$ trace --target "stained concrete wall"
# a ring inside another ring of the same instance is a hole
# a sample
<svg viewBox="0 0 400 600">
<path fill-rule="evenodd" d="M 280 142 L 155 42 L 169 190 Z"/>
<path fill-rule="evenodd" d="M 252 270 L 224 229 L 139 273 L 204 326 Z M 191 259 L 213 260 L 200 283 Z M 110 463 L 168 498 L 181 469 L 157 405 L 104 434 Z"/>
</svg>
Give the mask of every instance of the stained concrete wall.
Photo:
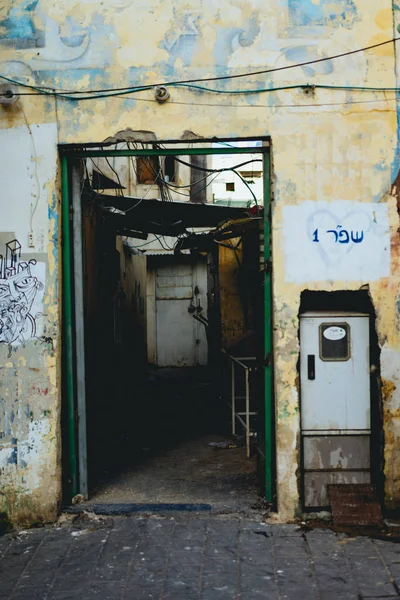
<svg viewBox="0 0 400 600">
<path fill-rule="evenodd" d="M 60 429 L 59 425 L 60 403 L 59 336 L 59 293 L 57 167 L 57 128 L 55 123 L 37 123 L 29 126 L 25 124 L 0 130 L 1 157 L 0 178 L 3 183 L 1 197 L 0 272 L 0 477 L 1 483 L 0 510 L 6 512 L 9 518 L 28 522 L 53 519 L 60 496 Z"/>
<path fill-rule="evenodd" d="M 143 254 L 133 254 L 128 245 L 123 243 L 124 238 L 117 236 L 116 247 L 120 254 L 120 284 L 123 291 L 123 297 L 122 304 L 124 327 L 129 333 L 124 335 L 127 346 L 130 337 L 132 349 L 132 353 L 135 358 L 135 364 L 131 365 L 131 372 L 141 371 L 145 368 L 147 360 L 147 328 L 146 321 L 147 309 L 146 305 L 147 299 L 147 257 Z M 136 241 L 131 238 L 128 244 Z"/>
<path fill-rule="evenodd" d="M 399 186 L 398 120 L 394 95 L 356 90 L 294 89 L 242 96 L 171 87 L 171 101 L 158 105 L 151 92 L 79 102 L 50 96 L 24 96 L 9 108 L 0 107 L 3 189 L 0 201 L 2 241 L 19 238 L 26 259 L 38 259 L 31 272 L 38 281 L 35 302 L 44 304 L 29 313 L 38 325 L 38 336 L 1 343 L 3 420 L 1 456 L 3 506 L 44 517 L 54 514 L 59 495 L 59 457 L 60 353 L 57 280 L 60 274 L 58 247 L 59 184 L 57 174 L 56 144 L 100 142 L 126 130 L 153 131 L 158 139 L 191 138 L 193 134 L 208 137 L 270 136 L 272 140 L 274 197 L 273 208 L 275 388 L 276 392 L 278 504 L 282 518 L 292 517 L 299 507 L 298 480 L 299 454 L 299 393 L 297 385 L 298 315 L 301 290 L 357 289 L 368 285 L 377 314 L 377 326 L 384 383 L 386 500 L 391 507 L 400 504 L 400 378 L 399 246 L 397 197 Z M 158 0 L 137 1 L 113 0 L 103 4 L 92 1 L 53 3 L 48 0 L 6 2 L 1 9 L 0 73 L 28 84 L 80 91 L 233 74 L 277 68 L 345 52 L 392 38 L 400 11 L 388 0 L 301 0 L 223 0 L 219 3 L 176 0 L 172 5 Z M 369 51 L 294 69 L 205 84 L 222 92 L 309 84 L 396 87 L 397 78 L 393 45 L 389 44 Z M 314 268 L 298 274 L 294 254 L 301 243 Z M 334 234 L 340 224 L 352 241 L 342 246 Z M 29 236 L 32 210 L 37 205 L 33 219 L 33 241 Z M 380 250 L 370 263 L 375 242 Z M 129 139 L 123 132 L 118 139 Z"/>
</svg>

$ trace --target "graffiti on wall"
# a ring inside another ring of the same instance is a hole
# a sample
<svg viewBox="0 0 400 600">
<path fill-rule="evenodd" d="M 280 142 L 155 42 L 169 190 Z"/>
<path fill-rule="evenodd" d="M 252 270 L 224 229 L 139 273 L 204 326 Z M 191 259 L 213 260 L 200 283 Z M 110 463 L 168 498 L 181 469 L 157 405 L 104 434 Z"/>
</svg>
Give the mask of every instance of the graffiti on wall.
<svg viewBox="0 0 400 600">
<path fill-rule="evenodd" d="M 0 343 L 7 344 L 15 344 L 22 343 L 36 336 L 36 321 L 42 313 L 33 314 L 33 310 L 36 294 L 44 288 L 43 284 L 34 274 L 34 268 L 37 262 L 34 258 L 28 261 L 21 260 L 21 244 L 15 239 L 7 243 L 5 255 L 0 255 Z"/>
<path fill-rule="evenodd" d="M 356 281 L 360 280 L 373 281 L 389 275 L 390 265 L 390 237 L 387 205 L 383 204 L 352 202 L 348 201 L 318 202 L 307 201 L 298 206 L 287 206 L 282 208 L 286 275 L 286 281 L 301 282 L 326 281 Z"/>
<path fill-rule="evenodd" d="M 323 233 L 329 234 L 333 234 L 335 243 L 345 244 L 349 244 L 350 242 L 359 243 L 363 242 L 364 236 L 364 231 L 361 230 L 360 232 L 351 230 L 350 232 L 342 227 L 342 225 L 337 225 L 335 229 L 330 229 L 322 230 Z M 312 233 L 312 238 L 313 242 L 318 243 L 320 242 L 320 232 L 318 228 Z"/>
</svg>

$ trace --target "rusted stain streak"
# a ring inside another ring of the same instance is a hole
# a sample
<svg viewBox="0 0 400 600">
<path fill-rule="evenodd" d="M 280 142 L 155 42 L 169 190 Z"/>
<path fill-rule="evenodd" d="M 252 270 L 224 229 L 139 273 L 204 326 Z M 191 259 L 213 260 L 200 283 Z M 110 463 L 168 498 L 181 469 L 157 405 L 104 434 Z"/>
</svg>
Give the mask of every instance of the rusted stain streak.
<svg viewBox="0 0 400 600">
<path fill-rule="evenodd" d="M 396 200 L 397 210 L 400 215 L 400 169 L 392 185 L 391 190 L 391 194 Z M 400 232 L 400 227 L 398 230 L 399 234 Z"/>
</svg>

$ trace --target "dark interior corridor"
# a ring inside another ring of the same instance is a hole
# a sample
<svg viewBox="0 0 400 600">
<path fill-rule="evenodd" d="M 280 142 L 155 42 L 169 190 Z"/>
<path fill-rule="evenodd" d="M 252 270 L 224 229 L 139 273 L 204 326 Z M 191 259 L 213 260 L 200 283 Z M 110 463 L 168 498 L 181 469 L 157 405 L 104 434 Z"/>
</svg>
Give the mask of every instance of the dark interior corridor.
<svg viewBox="0 0 400 600">
<path fill-rule="evenodd" d="M 218 397 L 217 387 L 211 380 L 209 368 L 172 368 L 149 370 L 140 392 L 135 385 L 136 401 L 132 423 L 121 415 L 119 431 L 114 427 L 114 434 L 105 445 L 96 444 L 96 453 L 91 455 L 91 486 L 90 501 L 97 504 L 133 504 L 137 503 L 208 504 L 217 509 L 246 510 L 257 501 L 258 488 L 255 456 L 247 460 L 243 440 L 240 435 L 234 443 L 230 435 L 229 406 Z"/>
</svg>

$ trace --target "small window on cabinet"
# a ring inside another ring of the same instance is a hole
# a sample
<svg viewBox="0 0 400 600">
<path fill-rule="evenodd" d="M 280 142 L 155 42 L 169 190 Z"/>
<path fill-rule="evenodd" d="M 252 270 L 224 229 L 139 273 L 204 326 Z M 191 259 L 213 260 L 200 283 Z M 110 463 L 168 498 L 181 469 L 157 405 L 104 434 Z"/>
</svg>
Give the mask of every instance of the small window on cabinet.
<svg viewBox="0 0 400 600">
<path fill-rule="evenodd" d="M 320 352 L 320 358 L 324 361 L 347 361 L 350 357 L 350 326 L 346 323 L 322 323 L 319 328 Z"/>
</svg>

